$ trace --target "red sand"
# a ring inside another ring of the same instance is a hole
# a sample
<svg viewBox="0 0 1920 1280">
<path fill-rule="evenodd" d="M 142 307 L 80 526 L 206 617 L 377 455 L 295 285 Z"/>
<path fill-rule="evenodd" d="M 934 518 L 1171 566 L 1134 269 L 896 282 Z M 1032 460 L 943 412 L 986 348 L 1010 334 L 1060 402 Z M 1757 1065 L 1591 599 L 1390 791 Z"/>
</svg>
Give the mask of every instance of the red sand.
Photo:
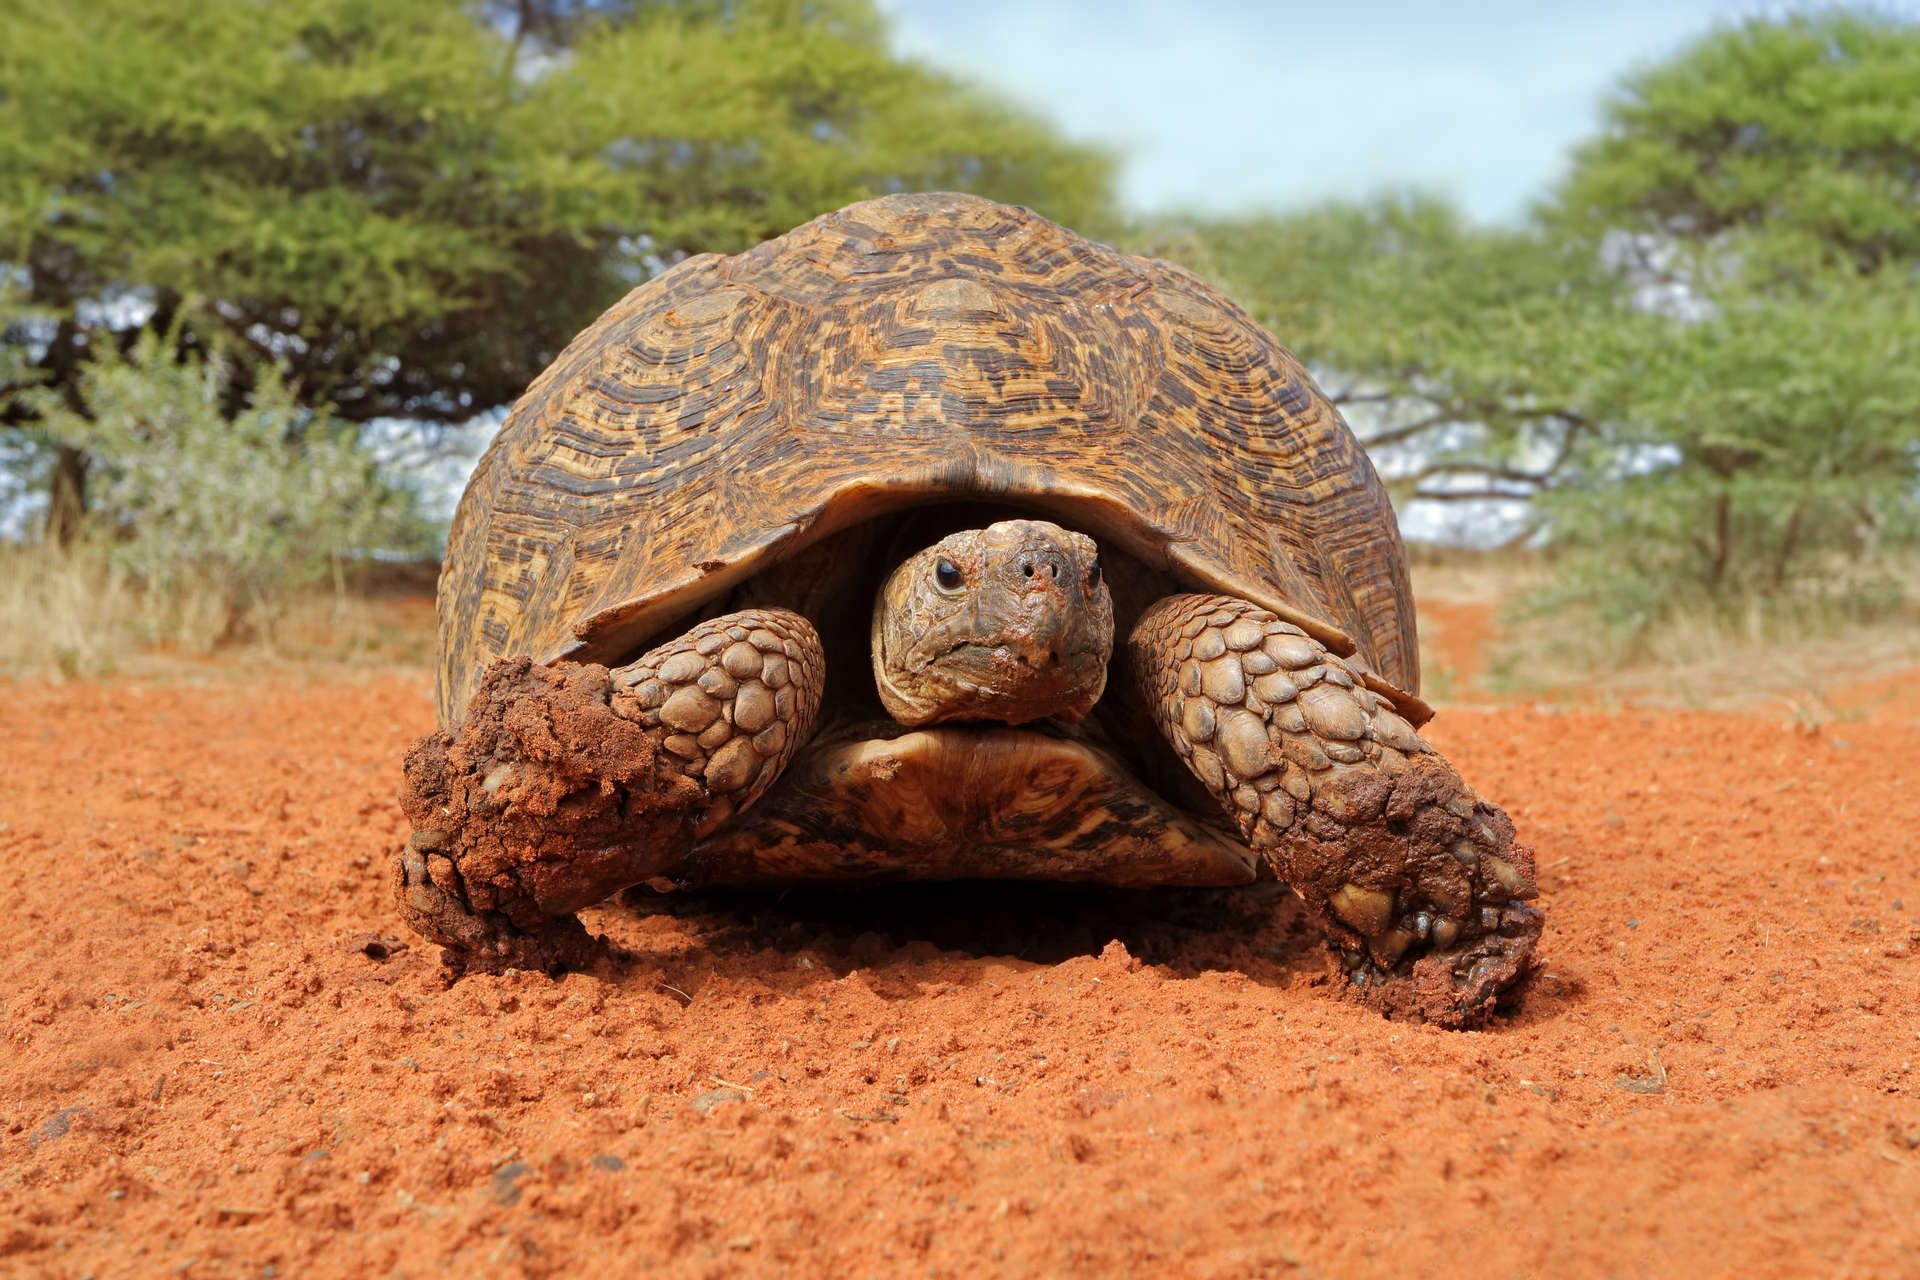
<svg viewBox="0 0 1920 1280">
<path fill-rule="evenodd" d="M 1319 944 L 1274 894 L 1101 894 L 1012 888 L 700 899 L 651 916 L 605 907 L 588 918 L 632 954 L 601 975 L 474 977 L 445 988 L 430 947 L 371 956 L 398 926 L 383 865 L 404 834 L 394 799 L 403 747 L 430 723 L 423 676 L 376 678 L 9 686 L 0 715 L 0 843 L 9 900 L 0 1085 L 0 1270 L 36 1276 L 203 1275 L 676 1274 L 1652 1275 L 1920 1275 L 1920 724 L 1912 697 L 1806 735 L 1772 716 L 1450 710 L 1431 729 L 1477 787 L 1505 804 L 1541 857 L 1551 964 L 1520 1010 L 1470 1034 L 1392 1023 L 1331 997 Z"/>
</svg>

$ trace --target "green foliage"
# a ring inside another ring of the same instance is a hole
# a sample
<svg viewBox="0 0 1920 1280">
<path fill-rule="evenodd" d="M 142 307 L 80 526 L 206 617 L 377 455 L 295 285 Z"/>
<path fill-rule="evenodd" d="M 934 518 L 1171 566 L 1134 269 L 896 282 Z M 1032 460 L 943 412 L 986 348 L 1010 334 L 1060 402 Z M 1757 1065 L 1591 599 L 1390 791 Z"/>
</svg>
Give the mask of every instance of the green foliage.
<svg viewBox="0 0 1920 1280">
<path fill-rule="evenodd" d="M 1104 155 L 1063 144 L 1032 119 L 891 55 L 867 0 L 742 0 L 734 5 L 636 5 L 627 19 L 580 25 L 573 48 L 535 57 L 528 32 L 500 30 L 445 0 L 213 0 L 90 0 L 89 4 L 0 11 L 0 259 L 25 266 L 30 297 L 76 327 L 125 329 L 142 308 L 87 305 L 133 298 L 168 326 L 185 296 L 209 302 L 185 320 L 190 343 L 240 346 L 283 367 L 300 397 L 360 421 L 385 414 L 454 422 L 511 400 L 578 330 L 655 262 L 702 250 L 734 251 L 857 197 L 946 184 L 1031 203 L 1065 218 L 1091 218 L 1104 207 L 1111 165 Z M 59 382 L 75 376 L 67 344 L 55 343 L 42 365 Z"/>
<path fill-rule="evenodd" d="M 354 426 L 302 406 L 272 368 L 259 372 L 237 411 L 224 360 L 176 351 L 176 336 L 146 330 L 124 357 L 111 349 L 83 365 L 75 407 L 47 389 L 27 393 L 48 436 L 92 456 L 94 499 L 87 532 L 113 562 L 152 595 L 217 590 L 236 619 L 287 588 L 342 574 L 346 561 L 375 548 L 417 553 L 424 549 L 426 535 L 407 496 L 381 479 Z"/>
<path fill-rule="evenodd" d="M 1619 228 L 1700 243 L 1735 233 L 1757 234 L 1771 252 L 1820 255 L 1865 272 L 1920 258 L 1920 22 L 1862 11 L 1829 10 L 1777 19 L 1755 19 L 1717 30 L 1674 58 L 1628 77 L 1610 103 L 1603 133 L 1577 151 L 1572 172 L 1547 215 L 1557 223 L 1593 232 Z"/>
<path fill-rule="evenodd" d="M 1573 170 L 1541 220 L 1568 243 L 1589 245 L 1621 265 L 1624 287 L 1667 304 L 1611 363 L 1612 384 L 1603 391 L 1605 461 L 1543 504 L 1565 549 L 1568 582 L 1622 626 L 1648 626 L 1675 610 L 1709 603 L 1725 611 L 1757 598 L 1782 613 L 1884 606 L 1899 594 L 1873 557 L 1888 541 L 1911 537 L 1920 471 L 1920 24 L 1842 10 L 1723 27 L 1667 63 L 1631 76 L 1611 104 L 1605 133 L 1578 152 Z"/>
<path fill-rule="evenodd" d="M 1629 629 L 1652 624 L 1670 610 L 1770 596 L 1788 612 L 1814 599 L 1824 604 L 1889 604 L 1890 580 L 1872 564 L 1882 545 L 1906 535 L 1920 482 L 1920 296 L 1896 273 L 1836 277 L 1812 291 L 1722 290 L 1711 315 L 1691 320 L 1659 318 L 1642 330 L 1637 350 L 1615 368 L 1601 464 L 1541 500 L 1570 581 L 1615 624 Z"/>
<path fill-rule="evenodd" d="M 1316 370 L 1368 445 L 1400 500 L 1467 501 L 1502 495 L 1524 498 L 1557 480 L 1591 441 L 1590 386 L 1608 365 L 1632 315 L 1615 279 L 1590 252 L 1533 230 L 1474 227 L 1442 200 L 1401 194 L 1364 203 L 1338 202 L 1296 214 L 1163 223 L 1148 230 L 1143 243 L 1214 278 Z"/>
<path fill-rule="evenodd" d="M 1612 102 L 1603 134 L 1582 148 L 1556 199 L 1521 229 L 1472 227 L 1443 203 L 1411 196 L 1333 205 L 1297 214 L 1159 225 L 1149 241 L 1213 275 L 1312 364 L 1368 442 L 1400 500 L 1531 496 L 1531 530 L 1554 546 L 1561 580 L 1549 606 L 1591 605 L 1620 635 L 1704 608 L 1751 615 L 1754 599 L 1782 618 L 1869 612 L 1898 598 L 1893 578 L 1874 562 L 1881 547 L 1916 535 L 1920 489 L 1920 24 L 1831 11 L 1722 28 L 1669 62 L 1632 75 Z"/>
</svg>

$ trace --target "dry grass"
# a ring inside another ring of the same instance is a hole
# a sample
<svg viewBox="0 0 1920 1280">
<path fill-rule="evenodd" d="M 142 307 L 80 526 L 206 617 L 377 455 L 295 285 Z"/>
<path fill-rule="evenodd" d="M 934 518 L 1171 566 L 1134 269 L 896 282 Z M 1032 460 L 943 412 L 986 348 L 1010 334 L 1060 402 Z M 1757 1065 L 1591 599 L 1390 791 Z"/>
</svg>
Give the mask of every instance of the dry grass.
<svg viewBox="0 0 1920 1280">
<path fill-rule="evenodd" d="M 374 594 L 320 589 L 272 596 L 235 609 L 221 585 L 204 582 L 165 594 L 147 591 L 103 556 L 86 549 L 66 554 L 32 546 L 0 549 L 0 676 L 83 679 L 119 673 L 160 674 L 173 667 L 251 669 L 262 663 L 282 661 L 375 666 L 421 665 L 430 660 L 433 638 L 432 590 Z"/>
<path fill-rule="evenodd" d="M 1804 602 L 1788 612 L 1755 600 L 1734 614 L 1707 608 L 1677 616 L 1626 643 L 1584 610 L 1530 611 L 1524 600 L 1550 581 L 1550 568 L 1541 556 L 1525 552 L 1422 551 L 1414 555 L 1415 591 L 1422 604 L 1484 609 L 1489 638 L 1476 677 L 1435 691 L 1440 700 L 1490 696 L 1609 704 L 1727 708 L 1775 705 L 1818 718 L 1832 693 L 1920 666 L 1920 608 L 1910 604 L 1903 612 L 1863 622 L 1840 603 Z M 1920 600 L 1920 555 L 1893 564 L 1911 600 Z M 1423 645 L 1423 666 L 1444 669 L 1447 653 Z"/>
</svg>

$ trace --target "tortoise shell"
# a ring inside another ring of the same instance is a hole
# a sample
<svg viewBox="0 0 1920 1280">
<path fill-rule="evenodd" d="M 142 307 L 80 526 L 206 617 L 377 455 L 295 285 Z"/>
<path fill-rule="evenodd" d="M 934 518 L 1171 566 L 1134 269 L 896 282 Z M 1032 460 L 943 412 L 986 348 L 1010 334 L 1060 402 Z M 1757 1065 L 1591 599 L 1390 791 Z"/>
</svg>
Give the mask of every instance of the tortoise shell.
<svg viewBox="0 0 1920 1280">
<path fill-rule="evenodd" d="M 1243 596 L 1309 631 L 1421 719 L 1415 620 L 1401 539 L 1386 491 L 1352 433 L 1297 360 L 1243 311 L 1187 270 L 1092 243 L 1027 210 L 960 194 L 911 194 L 856 203 L 737 256 L 694 256 L 631 292 L 576 338 L 520 399 L 473 475 L 454 519 L 439 591 L 438 717 L 457 720 L 485 668 L 501 656 L 621 663 L 671 622 L 835 532 L 916 504 L 973 501 L 1012 504 L 1084 530 L 1191 587 Z"/>
</svg>

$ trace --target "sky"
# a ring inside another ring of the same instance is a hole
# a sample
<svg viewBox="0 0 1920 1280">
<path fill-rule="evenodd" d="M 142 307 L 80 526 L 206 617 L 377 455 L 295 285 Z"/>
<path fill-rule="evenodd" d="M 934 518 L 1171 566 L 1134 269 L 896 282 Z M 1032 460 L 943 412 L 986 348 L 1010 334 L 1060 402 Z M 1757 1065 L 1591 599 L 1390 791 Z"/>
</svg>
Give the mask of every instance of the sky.
<svg viewBox="0 0 1920 1280">
<path fill-rule="evenodd" d="M 1036 111 L 1075 139 L 1110 144 L 1123 158 L 1121 195 L 1136 211 L 1284 208 L 1411 184 L 1449 196 L 1480 220 L 1512 222 L 1552 187 L 1574 143 L 1596 131 L 1606 92 L 1635 64 L 1661 60 L 1722 21 L 1780 7 L 1722 0 L 1387 0 L 1307 3 L 1248 0 L 878 0 L 892 22 L 897 50 L 995 88 Z M 1879 8 L 1920 17 L 1920 0 L 1898 0 Z"/>
</svg>

